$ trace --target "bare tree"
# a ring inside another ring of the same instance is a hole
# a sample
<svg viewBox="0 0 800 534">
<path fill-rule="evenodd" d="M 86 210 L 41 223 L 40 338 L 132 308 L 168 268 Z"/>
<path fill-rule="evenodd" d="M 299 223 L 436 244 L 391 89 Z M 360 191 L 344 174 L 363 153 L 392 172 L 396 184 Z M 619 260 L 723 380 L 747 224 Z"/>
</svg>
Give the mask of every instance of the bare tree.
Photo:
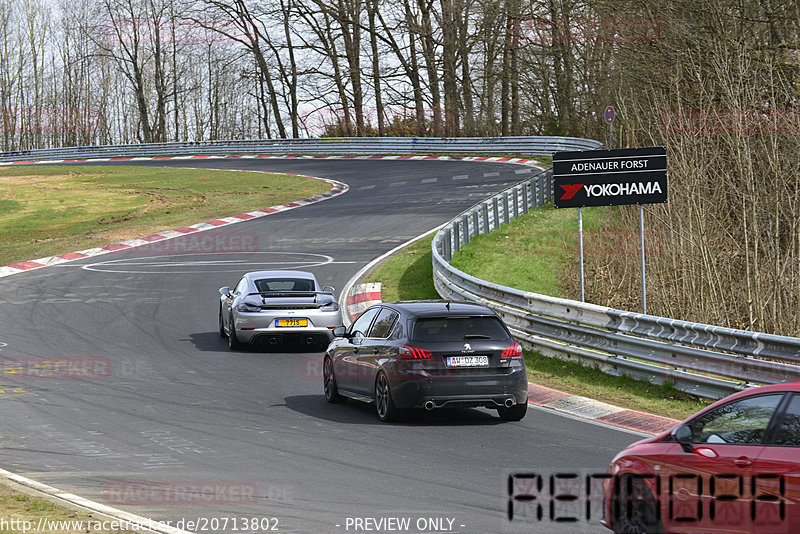
<svg viewBox="0 0 800 534">
<path fill-rule="evenodd" d="M 251 12 L 244 0 L 235 0 L 231 2 L 225 2 L 218 0 L 202 0 L 207 8 L 206 13 L 220 14 L 234 24 L 235 33 L 224 26 L 211 23 L 205 20 L 195 18 L 194 22 L 202 27 L 219 33 L 234 41 L 241 43 L 252 53 L 267 85 L 269 100 L 280 138 L 286 138 L 286 132 L 271 71 L 264 54 L 263 46 L 269 46 L 266 42 L 263 21 Z"/>
</svg>

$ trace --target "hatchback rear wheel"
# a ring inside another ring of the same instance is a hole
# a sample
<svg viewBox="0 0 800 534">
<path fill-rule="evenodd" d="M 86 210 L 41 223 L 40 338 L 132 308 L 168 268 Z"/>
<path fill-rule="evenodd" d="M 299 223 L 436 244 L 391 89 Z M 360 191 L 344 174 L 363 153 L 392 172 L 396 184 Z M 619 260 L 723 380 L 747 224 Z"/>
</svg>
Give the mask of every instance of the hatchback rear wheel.
<svg viewBox="0 0 800 534">
<path fill-rule="evenodd" d="M 498 408 L 498 414 L 502 421 L 519 421 L 525 417 L 527 410 L 527 402 L 517 404 L 509 408 L 503 407 Z"/>
<path fill-rule="evenodd" d="M 390 386 L 388 378 L 384 372 L 380 372 L 376 378 L 374 400 L 375 402 L 377 415 L 380 420 L 386 422 L 394 420 L 397 415 L 397 411 L 392 400 Z"/>
<path fill-rule="evenodd" d="M 324 392 L 327 402 L 332 403 L 343 403 L 347 401 L 347 398 L 339 394 L 334 372 L 332 361 L 330 358 L 326 357 L 324 360 L 323 370 L 324 388 Z"/>
</svg>

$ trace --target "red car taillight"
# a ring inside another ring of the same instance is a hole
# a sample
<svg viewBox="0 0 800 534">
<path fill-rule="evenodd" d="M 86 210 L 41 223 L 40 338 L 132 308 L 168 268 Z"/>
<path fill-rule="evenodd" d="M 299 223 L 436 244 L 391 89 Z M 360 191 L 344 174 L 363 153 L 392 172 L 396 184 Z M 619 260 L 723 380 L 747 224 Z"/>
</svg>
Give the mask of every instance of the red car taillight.
<svg viewBox="0 0 800 534">
<path fill-rule="evenodd" d="M 501 359 L 516 358 L 523 358 L 523 351 L 521 346 L 518 342 L 504 348 L 501 355 Z"/>
<path fill-rule="evenodd" d="M 410 359 L 423 359 L 427 360 L 432 358 L 432 354 L 429 350 L 421 348 L 410 346 L 404 346 L 399 348 L 399 354 L 401 358 Z"/>
</svg>

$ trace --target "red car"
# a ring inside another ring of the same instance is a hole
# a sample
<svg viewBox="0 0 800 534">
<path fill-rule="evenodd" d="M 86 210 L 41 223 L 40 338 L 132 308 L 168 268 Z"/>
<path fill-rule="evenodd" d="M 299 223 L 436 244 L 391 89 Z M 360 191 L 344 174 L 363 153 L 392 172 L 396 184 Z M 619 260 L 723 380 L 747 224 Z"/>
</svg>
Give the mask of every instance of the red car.
<svg viewBox="0 0 800 534">
<path fill-rule="evenodd" d="M 788 534 L 800 532 L 800 383 L 786 383 L 749 389 L 732 395 L 709 406 L 665 433 L 636 442 L 618 454 L 612 461 L 604 489 L 604 525 L 616 532 L 632 533 L 643 532 Z"/>
</svg>

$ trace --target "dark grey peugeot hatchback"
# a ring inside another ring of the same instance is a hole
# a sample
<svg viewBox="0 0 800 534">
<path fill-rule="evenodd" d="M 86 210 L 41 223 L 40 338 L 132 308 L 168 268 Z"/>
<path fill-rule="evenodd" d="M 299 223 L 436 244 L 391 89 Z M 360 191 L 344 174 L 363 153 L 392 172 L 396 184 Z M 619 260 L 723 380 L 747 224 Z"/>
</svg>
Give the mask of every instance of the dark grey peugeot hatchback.
<svg viewBox="0 0 800 534">
<path fill-rule="evenodd" d="M 450 407 L 472 407 L 481 406 L 497 409 L 501 420 L 520 421 L 527 412 L 527 377 L 521 346 L 514 341 L 505 325 L 494 312 L 483 306 L 466 302 L 428 301 L 406 301 L 380 304 L 369 308 L 347 329 L 338 327 L 323 359 L 324 391 L 328 403 L 340 403 L 350 398 L 375 404 L 378 417 L 384 421 L 395 419 L 402 408 L 422 408 L 429 410 Z"/>
</svg>

